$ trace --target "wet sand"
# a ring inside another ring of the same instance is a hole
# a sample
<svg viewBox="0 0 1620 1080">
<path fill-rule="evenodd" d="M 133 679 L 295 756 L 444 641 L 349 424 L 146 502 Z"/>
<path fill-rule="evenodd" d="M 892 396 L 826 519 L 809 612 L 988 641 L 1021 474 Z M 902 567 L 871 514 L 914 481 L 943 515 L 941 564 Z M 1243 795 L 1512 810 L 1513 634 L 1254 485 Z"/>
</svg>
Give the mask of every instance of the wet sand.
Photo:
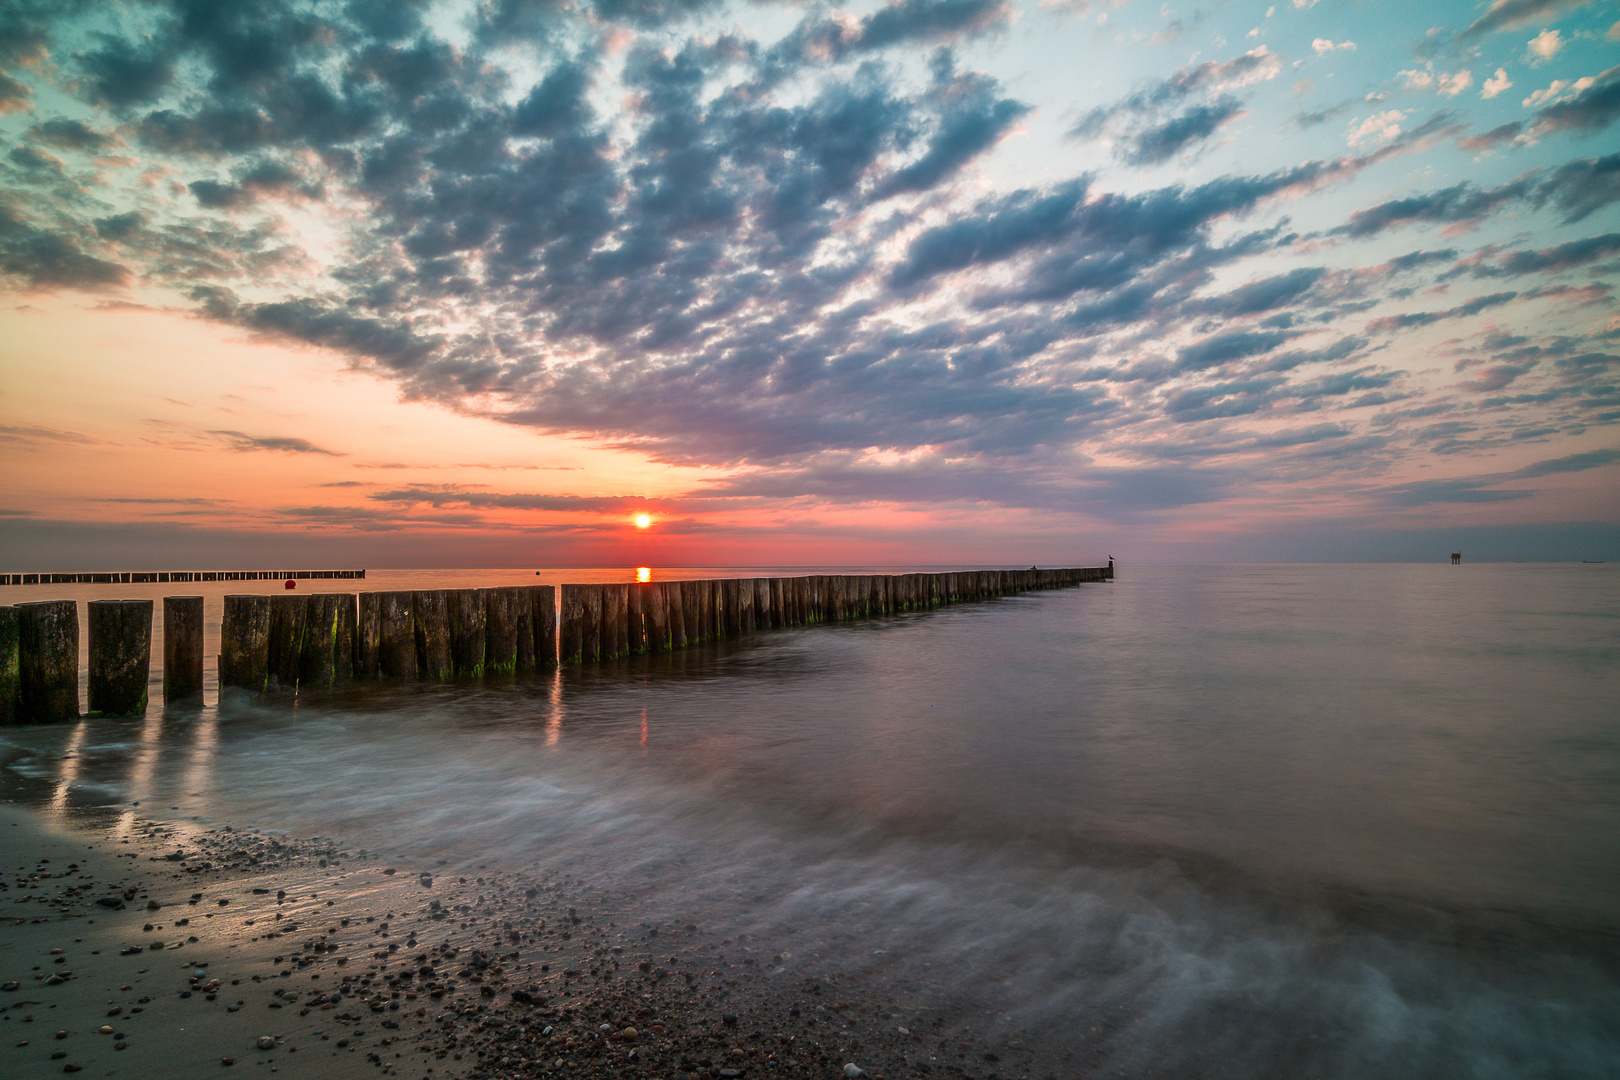
<svg viewBox="0 0 1620 1080">
<path fill-rule="evenodd" d="M 851 1064 L 873 1078 L 1080 1076 L 1080 1062 L 1051 1047 L 1038 1051 L 1028 1033 L 984 1037 L 971 1012 L 943 1001 L 933 987 L 889 983 L 879 965 L 811 975 L 763 942 L 720 937 L 691 922 L 638 923 L 634 891 L 611 892 L 535 867 L 413 865 L 318 838 L 302 840 L 144 820 L 59 830 L 16 803 L 0 807 L 0 1022 L 0 1072 L 17 1079 L 77 1072 L 109 1077 L 165 1077 L 254 1072 L 325 1078 L 386 1075 L 419 1078 L 567 1076 L 656 1077 L 840 1077 Z"/>
</svg>

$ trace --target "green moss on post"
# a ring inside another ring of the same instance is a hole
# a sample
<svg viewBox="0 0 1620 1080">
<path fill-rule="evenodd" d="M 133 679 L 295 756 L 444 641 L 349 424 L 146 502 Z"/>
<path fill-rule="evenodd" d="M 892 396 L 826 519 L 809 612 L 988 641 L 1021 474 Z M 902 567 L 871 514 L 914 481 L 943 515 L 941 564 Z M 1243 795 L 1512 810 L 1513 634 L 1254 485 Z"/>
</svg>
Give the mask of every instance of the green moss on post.
<svg viewBox="0 0 1620 1080">
<path fill-rule="evenodd" d="M 76 719 L 79 715 L 78 680 L 78 655 L 79 629 L 76 601 L 67 600 L 30 602 L 17 605 L 19 672 L 18 712 L 20 722 L 39 723 Z"/>
<path fill-rule="evenodd" d="M 465 681 L 476 681 L 484 678 L 486 657 L 486 624 L 484 600 L 480 589 L 455 589 L 446 592 L 449 616 L 452 674 L 455 679 Z"/>
<path fill-rule="evenodd" d="M 15 606 L 0 606 L 0 725 L 16 724 L 18 717 L 19 669 L 18 652 L 18 616 Z"/>
</svg>

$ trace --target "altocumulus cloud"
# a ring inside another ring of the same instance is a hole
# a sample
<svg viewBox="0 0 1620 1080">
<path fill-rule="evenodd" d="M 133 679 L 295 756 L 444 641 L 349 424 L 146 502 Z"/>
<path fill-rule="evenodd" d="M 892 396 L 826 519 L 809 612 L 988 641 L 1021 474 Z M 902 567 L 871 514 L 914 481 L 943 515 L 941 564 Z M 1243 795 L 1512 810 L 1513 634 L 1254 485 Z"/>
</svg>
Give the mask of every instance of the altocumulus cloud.
<svg viewBox="0 0 1620 1080">
<path fill-rule="evenodd" d="M 1603 70 L 1519 119 L 1475 133 L 1463 95 L 1365 152 L 1275 150 L 1298 133 L 1277 101 L 1293 59 L 1272 45 L 1143 73 L 1053 118 L 986 56 L 1018 47 L 1008 28 L 1035 15 L 1004 0 L 895 0 L 850 11 L 773 9 L 774 31 L 723 0 L 594 0 L 569 7 L 500 0 L 456 7 L 374 0 L 231 4 L 168 0 L 124 8 L 17 0 L 0 14 L 0 275 L 11 291 L 164 289 L 202 316 L 265 337 L 323 347 L 420 399 L 685 462 L 738 469 L 711 497 L 977 501 L 1135 515 L 1198 505 L 1256 486 L 1388 468 L 1431 452 L 1590 432 L 1620 420 L 1608 317 L 1620 165 L 1584 147 L 1620 115 L 1620 75 Z M 617 512 L 635 501 L 403 486 L 369 494 L 379 529 L 402 507 Z M 1461 150 L 1544 153 L 1512 175 L 1392 190 L 1403 164 Z M 1550 0 L 1501 0 L 1457 32 L 1473 42 L 1574 8 Z M 1037 181 L 997 166 L 1028 127 L 1044 122 L 1063 150 Z M 1578 299 L 1586 322 L 1542 314 L 1512 351 L 1486 342 L 1479 322 Z M 232 450 L 332 455 L 306 440 L 217 431 Z M 1517 498 L 1467 484 L 1388 496 L 1398 505 Z M 1508 238 L 1531 218 L 1570 232 L 1530 249 Z M 1374 48 L 1313 53 L 1308 35 L 1295 54 L 1316 64 L 1362 62 Z M 1444 325 L 1460 327 L 1443 366 L 1425 355 Z M 295 224 L 315 215 L 331 242 L 305 244 Z M 1456 236 L 1519 220 L 1468 248 Z M 1368 198 L 1319 196 L 1366 179 Z"/>
</svg>

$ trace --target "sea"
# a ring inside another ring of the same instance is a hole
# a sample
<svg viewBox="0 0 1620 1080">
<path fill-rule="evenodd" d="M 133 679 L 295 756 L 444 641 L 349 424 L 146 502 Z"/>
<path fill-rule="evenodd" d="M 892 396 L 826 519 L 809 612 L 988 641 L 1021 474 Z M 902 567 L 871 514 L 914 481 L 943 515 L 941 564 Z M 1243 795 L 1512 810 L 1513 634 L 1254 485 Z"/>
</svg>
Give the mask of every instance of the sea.
<svg viewBox="0 0 1620 1080">
<path fill-rule="evenodd" d="M 0 795 L 58 822 L 164 820 L 199 829 L 232 824 L 458 866 L 537 866 L 631 896 L 642 919 L 704 923 L 779 954 L 784 972 L 839 970 L 965 1003 L 992 1027 L 1083 1049 L 1089 1076 L 1620 1077 L 1620 566 L 1570 564 L 1121 566 L 1114 581 L 885 618 L 756 633 L 743 639 L 494 685 L 382 687 L 221 711 L 211 682 L 201 711 L 164 715 L 159 630 L 146 717 L 0 729 Z M 634 579 L 635 567 L 588 570 L 372 571 L 364 582 L 299 582 L 303 591 L 455 587 Z M 0 602 L 204 592 L 212 680 L 222 594 L 281 590 L 276 581 L 231 584 L 10 587 Z M 794 568 L 653 568 L 652 579 L 821 572 Z"/>
</svg>

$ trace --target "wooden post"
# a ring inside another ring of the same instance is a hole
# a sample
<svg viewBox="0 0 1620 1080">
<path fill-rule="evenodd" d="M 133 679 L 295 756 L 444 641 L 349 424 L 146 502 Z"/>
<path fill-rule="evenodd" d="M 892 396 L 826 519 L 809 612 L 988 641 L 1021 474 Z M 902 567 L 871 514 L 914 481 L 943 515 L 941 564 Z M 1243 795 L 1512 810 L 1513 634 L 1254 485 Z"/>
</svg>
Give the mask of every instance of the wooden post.
<svg viewBox="0 0 1620 1080">
<path fill-rule="evenodd" d="M 373 681 L 381 677 L 380 661 L 382 593 L 362 592 L 357 597 L 357 621 L 354 648 L 354 658 L 355 678 L 360 681 Z"/>
<path fill-rule="evenodd" d="M 720 596 L 717 615 L 719 623 L 717 637 L 724 640 L 734 639 L 740 632 L 740 621 L 741 617 L 738 579 L 728 578 L 718 580 Z"/>
<path fill-rule="evenodd" d="M 330 690 L 351 683 L 354 673 L 354 641 L 356 629 L 356 595 L 347 593 L 319 593 L 308 595 L 305 607 L 305 629 L 299 664 L 298 690 L 302 692 Z"/>
<path fill-rule="evenodd" d="M 663 582 L 651 582 L 632 586 L 632 623 L 639 612 L 644 633 L 643 650 L 649 654 L 659 654 L 669 651 L 669 637 L 667 619 L 667 604 Z"/>
<path fill-rule="evenodd" d="M 146 716 L 146 684 L 152 674 L 152 601 L 92 601 L 85 605 L 91 639 L 91 671 L 89 677 L 89 716 Z"/>
<path fill-rule="evenodd" d="M 751 633 L 755 628 L 755 591 L 754 579 L 736 579 L 737 601 L 737 632 L 739 636 Z"/>
<path fill-rule="evenodd" d="M 36 723 L 75 719 L 79 716 L 78 659 L 79 628 L 76 601 L 66 600 L 29 602 L 17 605 L 19 674 L 18 717 L 20 721 Z"/>
<path fill-rule="evenodd" d="M 588 587 L 583 585 L 563 584 L 560 588 L 561 621 L 560 626 L 560 664 L 578 664 L 583 662 L 587 615 L 585 593 Z"/>
<path fill-rule="evenodd" d="M 18 650 L 18 614 L 15 606 L 0 606 L 0 725 L 11 725 L 18 721 L 19 669 Z"/>
<path fill-rule="evenodd" d="M 639 582 L 626 584 L 625 589 L 626 619 L 626 642 L 628 655 L 640 655 L 648 651 L 644 605 L 646 586 Z"/>
<path fill-rule="evenodd" d="M 705 590 L 701 581 L 688 580 L 680 582 L 685 634 L 685 645 L 689 647 L 700 643 L 704 638 L 703 606 Z"/>
<path fill-rule="evenodd" d="M 784 579 L 779 577 L 768 578 L 769 602 L 773 628 L 780 628 L 792 625 L 788 611 L 788 596 L 784 587 L 786 583 Z"/>
<path fill-rule="evenodd" d="M 688 646 L 686 612 L 685 604 L 687 591 L 684 582 L 664 582 L 663 589 L 667 611 L 667 620 L 670 651 L 683 650 Z"/>
<path fill-rule="evenodd" d="M 485 671 L 489 678 L 514 678 L 520 670 L 533 671 L 533 631 L 530 622 L 530 599 L 523 587 L 497 587 L 482 590 L 485 608 Z M 520 641 L 528 644 L 520 650 Z"/>
<path fill-rule="evenodd" d="M 419 672 L 415 622 L 415 596 L 408 590 L 376 594 L 378 628 L 376 674 L 381 678 L 415 680 Z"/>
<path fill-rule="evenodd" d="M 452 674 L 456 680 L 481 680 L 485 675 L 487 631 L 485 605 L 481 589 L 455 589 L 446 591 L 449 619 Z"/>
<path fill-rule="evenodd" d="M 163 701 L 165 708 L 202 705 L 203 695 L 204 643 L 204 599 L 200 596 L 171 596 L 164 598 L 163 639 Z"/>
<path fill-rule="evenodd" d="M 451 634 L 448 593 L 444 590 L 423 590 L 412 593 L 412 615 L 415 643 L 417 676 L 421 681 L 446 682 L 452 679 L 454 672 L 451 649 Z"/>
<path fill-rule="evenodd" d="M 302 656 L 308 595 L 303 594 L 275 595 L 270 597 L 270 625 L 268 651 L 268 691 L 273 692 L 296 692 Z"/>
<path fill-rule="evenodd" d="M 222 700 L 228 688 L 243 690 L 258 695 L 269 691 L 269 644 L 272 608 L 270 595 L 228 595 L 224 597 L 219 662 L 219 682 Z"/>
<path fill-rule="evenodd" d="M 545 672 L 558 665 L 558 649 L 556 589 L 550 585 L 530 587 L 532 629 L 535 670 Z"/>
</svg>

